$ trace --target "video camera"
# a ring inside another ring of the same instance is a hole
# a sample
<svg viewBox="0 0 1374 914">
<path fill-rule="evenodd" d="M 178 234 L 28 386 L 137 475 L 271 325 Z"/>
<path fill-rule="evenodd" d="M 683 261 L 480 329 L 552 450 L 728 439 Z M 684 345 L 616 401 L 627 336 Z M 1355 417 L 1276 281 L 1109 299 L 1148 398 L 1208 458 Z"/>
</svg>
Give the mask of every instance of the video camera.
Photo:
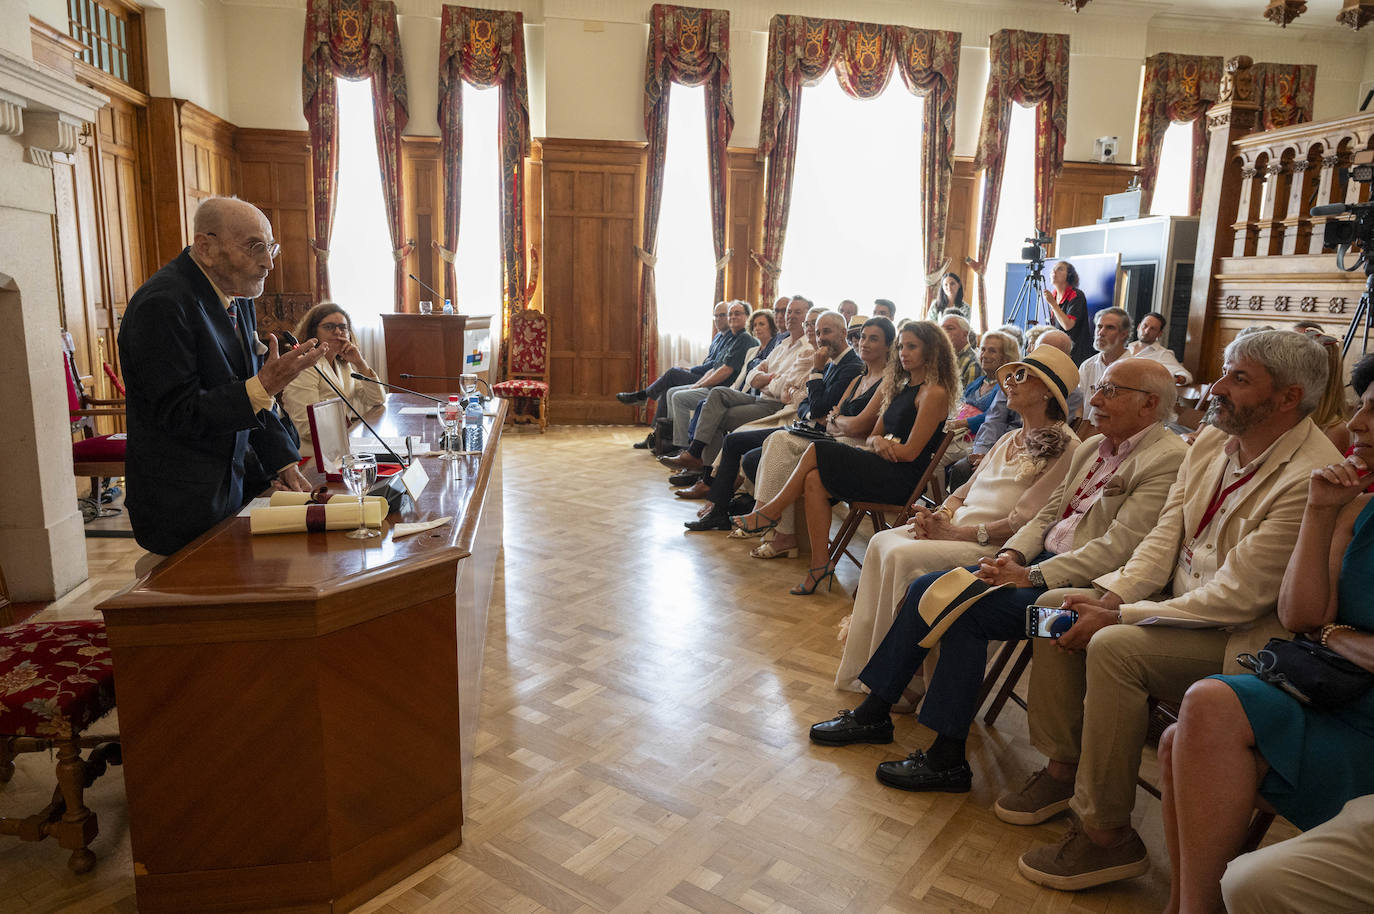
<svg viewBox="0 0 1374 914">
<path fill-rule="evenodd" d="M 1363 258 L 1367 260 L 1374 243 L 1374 203 L 1356 204 L 1335 203 L 1311 208 L 1310 214 L 1315 217 L 1326 217 L 1352 215 L 1351 219 L 1333 219 L 1326 222 L 1323 237 L 1323 246 L 1338 249 L 1338 262 L 1343 270 L 1344 255 L 1353 244 L 1359 243 L 1364 251 Z M 1374 150 L 1365 150 L 1355 154 L 1348 172 L 1350 178 L 1360 183 L 1374 183 Z"/>
<path fill-rule="evenodd" d="M 1034 268 L 1042 268 L 1045 258 L 1045 247 L 1052 243 L 1052 237 L 1048 234 L 1037 229 L 1032 237 L 1022 239 L 1028 244 L 1021 249 L 1021 259 L 1030 262 Z"/>
</svg>

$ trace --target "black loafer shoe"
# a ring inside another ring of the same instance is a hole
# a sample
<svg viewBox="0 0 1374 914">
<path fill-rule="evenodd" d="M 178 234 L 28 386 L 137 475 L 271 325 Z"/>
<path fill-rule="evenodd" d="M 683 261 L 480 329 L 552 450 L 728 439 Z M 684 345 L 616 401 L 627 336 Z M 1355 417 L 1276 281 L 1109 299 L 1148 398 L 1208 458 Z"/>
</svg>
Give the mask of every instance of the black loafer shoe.
<svg viewBox="0 0 1374 914">
<path fill-rule="evenodd" d="M 652 449 L 655 444 L 655 434 L 651 431 L 642 441 L 638 442 L 632 446 L 636 449 Z"/>
<path fill-rule="evenodd" d="M 642 403 L 647 401 L 647 395 L 642 391 L 634 391 L 630 392 L 620 392 L 615 394 L 616 399 L 622 404 L 631 405 Z"/>
<path fill-rule="evenodd" d="M 684 522 L 685 528 L 690 532 L 727 531 L 731 529 L 729 516 L 722 511 L 717 509 L 696 520 Z"/>
<path fill-rule="evenodd" d="M 894 727 L 890 718 L 884 718 L 880 723 L 866 724 L 857 721 L 851 710 L 845 709 L 840 711 L 838 716 L 830 720 L 815 724 L 810 729 L 810 738 L 812 742 L 824 745 L 839 746 L 862 743 L 873 744 L 888 744 L 893 742 Z"/>
<path fill-rule="evenodd" d="M 941 770 L 931 768 L 924 752 L 919 750 L 910 754 L 905 760 L 879 763 L 876 772 L 878 780 L 886 785 L 909 791 L 968 792 L 971 788 L 972 772 L 966 761 L 952 768 Z"/>
<path fill-rule="evenodd" d="M 702 477 L 702 471 L 698 470 L 694 471 L 682 471 L 671 476 L 667 479 L 670 486 L 677 487 L 689 487 L 700 481 Z"/>
</svg>

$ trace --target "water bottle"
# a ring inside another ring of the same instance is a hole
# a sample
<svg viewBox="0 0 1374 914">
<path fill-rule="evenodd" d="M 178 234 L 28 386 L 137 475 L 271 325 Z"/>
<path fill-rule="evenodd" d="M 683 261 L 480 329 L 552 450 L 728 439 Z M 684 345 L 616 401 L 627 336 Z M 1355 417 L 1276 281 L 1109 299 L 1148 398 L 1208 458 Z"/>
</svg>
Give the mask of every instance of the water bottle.
<svg viewBox="0 0 1374 914">
<path fill-rule="evenodd" d="M 473 396 L 468 399 L 464 417 L 463 439 L 465 451 L 482 451 L 483 440 L 483 413 L 480 398 Z"/>
<path fill-rule="evenodd" d="M 454 310 L 451 299 L 445 298 L 443 308 L 443 313 L 450 315 L 454 313 Z"/>
<path fill-rule="evenodd" d="M 448 399 L 443 413 L 444 439 L 443 446 L 447 452 L 456 444 L 457 430 L 461 415 L 461 408 L 458 396 L 452 394 Z"/>
</svg>

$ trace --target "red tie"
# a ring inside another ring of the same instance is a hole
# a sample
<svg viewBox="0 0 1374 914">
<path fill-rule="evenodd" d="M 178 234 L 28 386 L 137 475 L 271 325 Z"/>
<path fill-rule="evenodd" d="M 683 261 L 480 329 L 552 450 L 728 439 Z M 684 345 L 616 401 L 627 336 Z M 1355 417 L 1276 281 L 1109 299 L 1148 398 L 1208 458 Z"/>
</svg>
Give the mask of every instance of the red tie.
<svg viewBox="0 0 1374 914">
<path fill-rule="evenodd" d="M 237 312 L 236 305 L 232 299 L 225 310 L 235 331 L 237 331 Z"/>
</svg>

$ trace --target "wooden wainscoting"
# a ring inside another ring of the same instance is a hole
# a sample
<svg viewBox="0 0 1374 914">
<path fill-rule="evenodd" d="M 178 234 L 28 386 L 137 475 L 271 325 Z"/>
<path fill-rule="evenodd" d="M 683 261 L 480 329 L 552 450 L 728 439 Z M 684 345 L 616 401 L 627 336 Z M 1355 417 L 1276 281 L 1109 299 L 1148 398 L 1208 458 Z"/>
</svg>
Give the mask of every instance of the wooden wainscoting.
<svg viewBox="0 0 1374 914">
<path fill-rule="evenodd" d="M 407 238 L 413 240 L 415 247 L 406 262 L 407 271 L 461 305 L 454 290 L 444 288 L 445 276 L 444 263 L 432 243 L 443 239 L 443 186 L 439 137 L 402 136 L 402 174 Z M 405 291 L 402 297 L 402 311 L 418 314 L 418 300 L 433 299 L 434 295 L 407 280 Z M 442 307 L 442 301 L 435 301 L 436 311 Z"/>
<path fill-rule="evenodd" d="M 543 302 L 550 326 L 551 414 L 557 422 L 569 424 L 626 422 L 628 410 L 613 399 L 613 392 L 635 388 L 639 363 L 636 303 L 640 271 L 633 249 L 641 237 L 645 151 L 643 143 L 543 138 Z"/>
<path fill-rule="evenodd" d="M 1052 237 L 1059 229 L 1094 224 L 1101 215 L 1102 198 L 1107 195 L 1124 192 L 1139 168 L 1135 165 L 1086 162 L 1066 162 L 1061 175 L 1055 183 L 1053 218 L 1053 224 L 1048 230 Z"/>
<path fill-rule="evenodd" d="M 154 262 L 161 264 L 173 259 L 191 241 L 194 214 L 201 200 L 211 196 L 233 194 L 238 190 L 234 164 L 234 125 L 183 99 L 156 97 L 149 100 L 150 145 L 153 159 L 159 166 L 150 174 L 155 216 L 155 237 Z"/>
<path fill-rule="evenodd" d="M 238 129 L 234 140 L 238 166 L 240 196 L 260 208 L 268 217 L 282 249 L 274 270 L 269 274 L 264 292 L 257 301 L 258 328 L 263 333 L 293 328 L 314 301 L 314 257 L 309 243 L 311 218 L 311 170 L 308 134 L 304 131 Z"/>
<path fill-rule="evenodd" d="M 759 301 L 762 273 L 750 257 L 750 252 L 762 248 L 765 177 L 764 164 L 757 161 L 757 150 L 732 148 L 727 156 L 726 245 L 733 253 L 726 269 L 725 294 L 727 298 L 747 300 L 756 308 L 771 307 L 772 303 Z"/>
</svg>

